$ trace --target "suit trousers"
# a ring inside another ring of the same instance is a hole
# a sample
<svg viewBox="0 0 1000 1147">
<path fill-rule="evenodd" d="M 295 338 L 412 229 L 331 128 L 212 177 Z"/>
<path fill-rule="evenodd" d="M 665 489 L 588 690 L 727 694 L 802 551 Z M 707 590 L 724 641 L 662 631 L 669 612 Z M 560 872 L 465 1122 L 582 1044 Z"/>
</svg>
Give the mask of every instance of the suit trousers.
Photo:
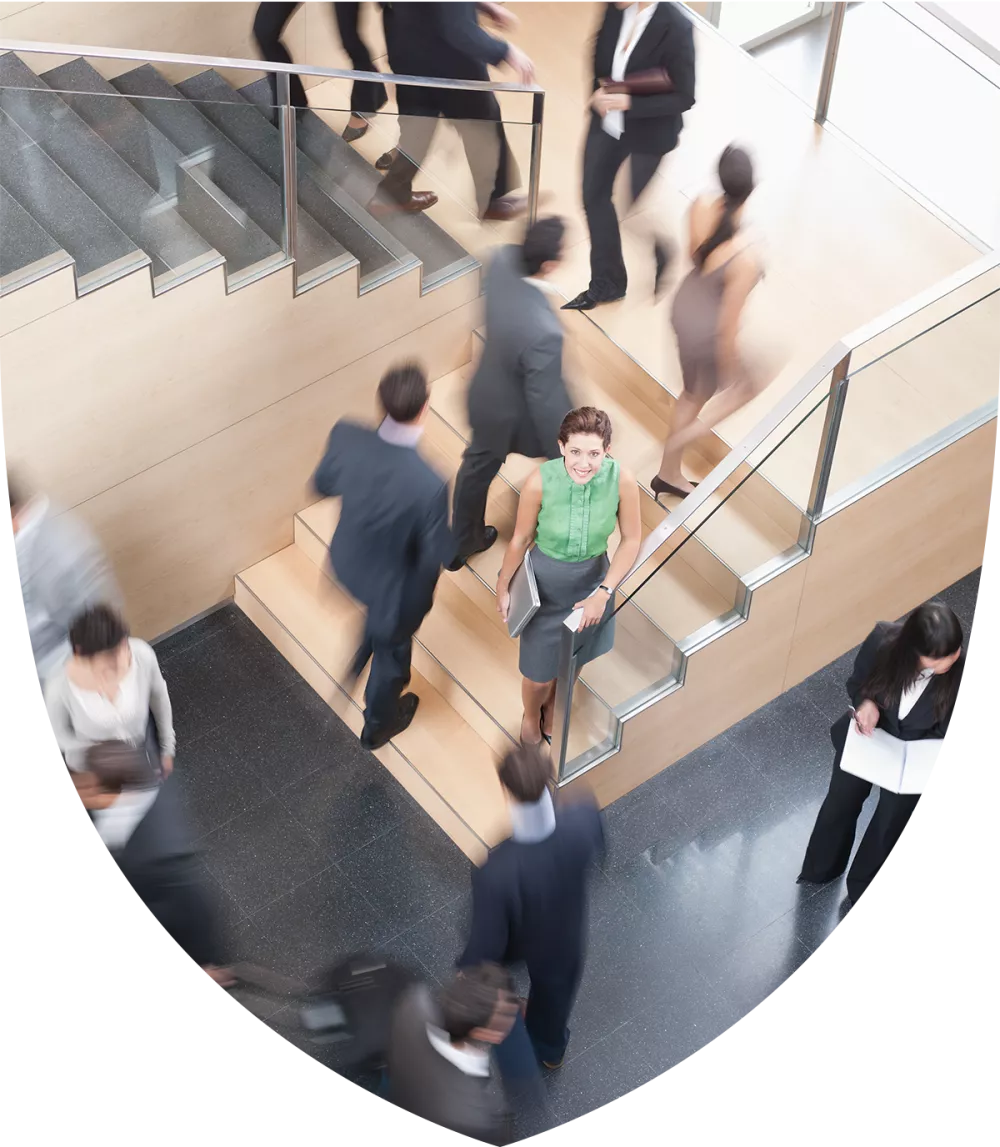
<svg viewBox="0 0 1000 1147">
<path fill-rule="evenodd" d="M 270 62 L 293 63 L 290 55 L 281 41 L 282 33 L 301 3 L 262 3 L 258 7 L 253 26 L 253 34 L 264 59 Z M 360 3 L 334 3 L 333 8 L 343 48 L 350 58 L 353 71 L 376 71 L 367 47 L 361 39 L 358 30 Z M 357 80 L 352 86 L 350 110 L 357 113 L 374 113 L 386 103 L 387 96 L 384 84 Z M 291 102 L 296 107 L 307 107 L 307 101 L 303 84 L 297 74 L 289 77 Z M 269 73 L 268 78 L 273 103 L 277 104 L 277 81 L 274 73 Z"/>
<path fill-rule="evenodd" d="M 466 449 L 456 478 L 453 501 L 452 529 L 456 540 L 457 555 L 467 557 L 481 548 L 486 525 L 485 516 L 490 486 L 505 462 L 505 457 L 499 457 L 491 451 L 478 446 L 474 434 L 472 441 Z"/>
<path fill-rule="evenodd" d="M 578 968 L 542 976 L 531 974 L 531 984 L 525 1018 L 526 1027 L 539 1059 L 545 1063 L 558 1064 L 564 1057 L 570 1034 L 567 1024 L 575 998 L 582 970 Z"/>
<path fill-rule="evenodd" d="M 366 617 L 365 628 L 352 668 L 352 675 L 358 678 L 370 660 L 371 668 L 365 692 L 365 728 L 374 730 L 393 723 L 399 713 L 399 700 L 411 677 L 412 640 L 416 627 L 410 629 L 403 627 L 392 633 L 383 632 L 380 627 L 372 625 L 370 612 Z"/>
<path fill-rule="evenodd" d="M 663 155 L 632 152 L 625 142 L 610 135 L 597 122 L 592 124 L 586 140 L 583 162 L 583 201 L 591 242 L 591 279 L 588 292 L 597 299 L 608 299 L 624 294 L 627 287 L 627 274 L 623 256 L 618 216 L 612 198 L 617 174 L 626 160 L 630 160 L 630 199 L 629 214 L 633 211 L 663 159 Z M 654 232 L 653 246 L 661 255 L 666 256 L 666 240 Z"/>
<path fill-rule="evenodd" d="M 872 783 L 840 769 L 841 752 L 837 752 L 829 789 L 820 810 L 807 847 L 800 878 L 813 883 L 827 883 L 842 875 L 847 868 L 854 842 L 857 824 L 862 808 L 872 789 Z M 865 832 L 847 876 L 847 891 L 852 903 L 858 900 L 879 870 L 899 838 L 920 796 L 898 794 L 883 789 L 871 822 Z"/>
<path fill-rule="evenodd" d="M 190 856 L 165 859 L 141 873 L 127 877 L 138 896 L 161 925 L 189 957 L 202 967 L 210 965 L 221 966 L 226 962 L 218 932 L 216 909 L 205 886 L 196 857 Z"/>
<path fill-rule="evenodd" d="M 520 185 L 520 171 L 509 147 L 495 96 L 489 93 L 491 114 L 488 118 L 456 118 L 451 120 L 462 141 L 475 189 L 477 215 L 481 217 L 492 202 Z M 442 113 L 428 109 L 424 114 L 400 114 L 399 119 L 399 140 L 395 157 L 389 170 L 376 190 L 383 198 L 406 204 L 411 197 L 413 182 L 430 149 Z"/>
</svg>

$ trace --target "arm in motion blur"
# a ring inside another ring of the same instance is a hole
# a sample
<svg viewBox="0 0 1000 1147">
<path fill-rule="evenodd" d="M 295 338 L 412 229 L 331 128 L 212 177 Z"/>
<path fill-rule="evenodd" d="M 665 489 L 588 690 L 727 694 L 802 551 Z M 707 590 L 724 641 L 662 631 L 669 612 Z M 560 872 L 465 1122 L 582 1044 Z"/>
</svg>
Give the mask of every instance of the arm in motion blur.
<svg viewBox="0 0 1000 1147">
<path fill-rule="evenodd" d="M 338 434 L 338 427 L 334 426 L 329 435 L 325 453 L 312 479 L 314 490 L 324 496 L 340 496 L 343 492 L 343 484 L 342 465 L 336 441 Z"/>
<path fill-rule="evenodd" d="M 479 26 L 477 15 L 477 4 L 460 2 L 434 5 L 442 36 L 453 49 L 481 63 L 497 66 L 507 58 L 509 46 L 507 42 L 491 35 Z"/>
<path fill-rule="evenodd" d="M 80 738 L 76 735 L 66 700 L 66 692 L 68 688 L 68 680 L 64 671 L 50 678 L 44 689 L 44 696 L 50 722 L 59 748 L 65 757 L 67 753 L 84 753 L 90 746 L 91 742 Z"/>
<path fill-rule="evenodd" d="M 176 748 L 176 739 L 172 716 L 172 708 L 166 683 L 161 672 L 154 650 L 144 643 L 137 643 L 140 655 L 147 663 L 151 681 L 150 696 L 150 708 L 154 717 L 160 742 L 161 756 L 172 762 Z"/>
</svg>

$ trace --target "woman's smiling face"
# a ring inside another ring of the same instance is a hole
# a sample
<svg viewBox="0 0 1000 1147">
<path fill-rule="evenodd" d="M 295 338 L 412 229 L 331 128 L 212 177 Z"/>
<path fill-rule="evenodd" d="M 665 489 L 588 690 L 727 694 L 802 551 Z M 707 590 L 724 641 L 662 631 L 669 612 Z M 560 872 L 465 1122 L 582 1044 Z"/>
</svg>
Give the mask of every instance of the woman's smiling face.
<svg viewBox="0 0 1000 1147">
<path fill-rule="evenodd" d="M 560 450 L 563 456 L 567 472 L 573 481 L 579 484 L 586 484 L 600 469 L 606 454 L 602 440 L 597 434 L 571 434 L 566 443 L 560 442 Z"/>
</svg>

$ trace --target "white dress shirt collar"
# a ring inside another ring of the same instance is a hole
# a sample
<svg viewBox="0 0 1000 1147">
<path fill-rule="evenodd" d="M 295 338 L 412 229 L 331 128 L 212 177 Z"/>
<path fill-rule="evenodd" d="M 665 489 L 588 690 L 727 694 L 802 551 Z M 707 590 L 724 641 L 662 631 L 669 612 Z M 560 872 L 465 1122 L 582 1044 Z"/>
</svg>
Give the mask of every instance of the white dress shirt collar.
<svg viewBox="0 0 1000 1147">
<path fill-rule="evenodd" d="M 511 820 L 513 840 L 520 843 L 537 843 L 549 837 L 556 828 L 556 819 L 551 795 L 547 790 L 537 802 L 529 803 L 509 802 L 509 811 Z"/>
<path fill-rule="evenodd" d="M 917 702 L 928 686 L 935 673 L 931 668 L 920 672 L 918 676 L 902 693 L 899 705 L 898 716 L 900 720 L 905 719 L 912 711 Z"/>
<path fill-rule="evenodd" d="M 641 11 L 637 3 L 633 3 L 624 12 L 620 31 L 613 59 L 611 79 L 619 82 L 623 80 L 629 59 L 636 45 L 646 29 L 657 7 L 657 3 L 651 3 Z M 611 111 L 605 115 L 602 125 L 604 131 L 616 138 L 620 138 L 624 131 L 624 113 L 620 111 Z"/>
<path fill-rule="evenodd" d="M 453 1045 L 445 1032 L 429 1022 L 426 1027 L 428 1040 L 437 1052 L 467 1075 L 485 1077 L 490 1076 L 490 1063 L 488 1051 L 473 1047 L 458 1048 Z"/>
<path fill-rule="evenodd" d="M 419 425 L 399 423 L 387 415 L 378 429 L 378 436 L 389 444 L 412 448 L 416 448 L 423 432 L 423 426 Z"/>
</svg>

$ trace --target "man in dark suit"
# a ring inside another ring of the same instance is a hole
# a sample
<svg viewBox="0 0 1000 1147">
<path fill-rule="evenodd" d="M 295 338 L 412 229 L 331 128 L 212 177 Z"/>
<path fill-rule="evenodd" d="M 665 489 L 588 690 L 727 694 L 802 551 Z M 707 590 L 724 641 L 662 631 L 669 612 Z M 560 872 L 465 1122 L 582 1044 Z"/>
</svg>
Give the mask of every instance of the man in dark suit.
<svg viewBox="0 0 1000 1147">
<path fill-rule="evenodd" d="M 393 1015 L 388 1053 L 389 1099 L 396 1105 L 420 1117 L 471 1138 L 501 1147 L 511 1141 L 512 1120 L 490 1062 L 490 1050 L 507 1038 L 517 1014 L 517 1003 L 508 974 L 500 967 L 489 965 L 470 969 L 453 980 L 435 999 L 426 985 L 420 984 L 406 990 Z"/>
<path fill-rule="evenodd" d="M 72 773 L 73 782 L 100 835 L 128 882 L 155 918 L 182 949 L 218 983 L 230 987 L 237 981 L 231 969 L 226 966 L 219 926 L 218 909 L 208 889 L 173 774 L 160 784 L 148 750 L 116 741 L 93 745 L 87 753 L 87 769 Z"/>
<path fill-rule="evenodd" d="M 389 167 L 368 208 L 375 214 L 424 211 L 438 201 L 434 192 L 412 190 L 413 179 L 427 155 L 440 117 L 450 119 L 461 136 L 476 189 L 478 215 L 486 219 L 508 220 L 524 212 L 526 197 L 511 194 L 520 184 L 520 172 L 507 143 L 498 101 L 492 92 L 401 85 L 396 88 L 400 133 L 398 149 L 378 162 L 379 168 Z M 387 50 L 390 66 L 395 74 L 489 81 L 488 66 L 509 65 L 524 84 L 532 82 L 533 66 L 529 58 L 514 45 L 483 30 L 478 23 L 480 9 L 499 27 L 510 28 L 517 22 L 501 5 L 489 3 L 389 3 L 386 13 Z"/>
<path fill-rule="evenodd" d="M 513 836 L 496 847 L 473 877 L 473 912 L 470 938 L 458 964 L 462 969 L 487 961 L 508 965 L 523 962 L 532 981 L 525 1014 L 526 1028 L 542 1065 L 551 1069 L 561 1066 L 569 1038 L 568 1020 L 583 970 L 586 933 L 588 876 L 593 860 L 603 848 L 602 816 L 593 802 L 554 805 L 551 796 L 552 764 L 539 746 L 523 745 L 507 754 L 500 766 L 499 777 L 508 798 Z"/>
<path fill-rule="evenodd" d="M 365 724 L 360 741 L 370 750 L 381 747 L 411 724 L 419 699 L 414 693 L 401 694 L 410 679 L 412 638 L 431 606 L 441 567 L 454 553 L 454 542 L 449 528 L 447 483 L 416 452 L 429 404 L 429 386 L 422 368 L 412 363 L 389 370 L 379 383 L 378 396 L 386 417 L 376 432 L 347 420 L 336 423 L 329 437 L 326 452 L 313 480 L 319 494 L 342 497 L 340 519 L 330 544 L 331 565 L 338 580 L 367 610 L 364 634 L 351 672 L 357 677 L 371 659 L 371 670 L 365 693 Z"/>
<path fill-rule="evenodd" d="M 497 529 L 484 523 L 489 487 L 510 453 L 549 458 L 559 457 L 558 432 L 563 418 L 573 406 L 563 378 L 563 328 L 552 304 L 547 279 L 561 262 L 564 226 L 560 218 L 545 218 L 529 228 L 523 245 L 498 248 L 485 278 L 486 337 L 482 355 L 469 387 L 468 409 L 472 435 L 456 479 L 453 508 L 453 528 L 458 553 L 448 569 L 459 570 L 469 556 L 490 548 L 497 538 Z"/>
<path fill-rule="evenodd" d="M 682 114 L 695 103 L 695 58 L 692 25 L 677 3 L 636 4 L 609 3 L 594 43 L 591 114 L 583 161 L 583 199 L 591 241 L 591 280 L 588 288 L 566 304 L 566 309 L 586 310 L 625 297 L 627 281 L 618 220 L 611 197 L 617 173 L 626 159 L 630 159 L 630 187 L 631 213 L 667 153 L 676 147 L 682 127 Z M 636 74 L 661 69 L 667 71 L 673 90 L 659 94 L 630 95 L 605 93 L 600 84 L 601 79 L 622 80 Z M 652 241 L 656 266 L 655 286 L 658 291 L 671 253 L 665 240 L 659 235 Z"/>
</svg>

